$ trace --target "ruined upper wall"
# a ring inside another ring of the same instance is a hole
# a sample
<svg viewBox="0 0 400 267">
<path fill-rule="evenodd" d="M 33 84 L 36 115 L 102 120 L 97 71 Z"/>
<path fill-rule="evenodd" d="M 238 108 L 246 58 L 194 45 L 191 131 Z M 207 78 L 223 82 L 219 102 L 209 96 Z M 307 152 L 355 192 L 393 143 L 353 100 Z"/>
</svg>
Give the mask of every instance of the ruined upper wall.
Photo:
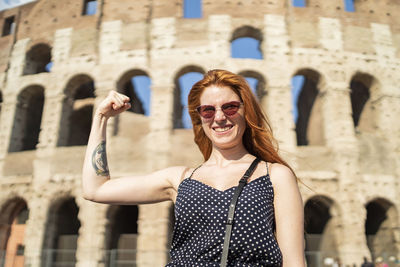
<svg viewBox="0 0 400 267">
<path fill-rule="evenodd" d="M 0 24 L 1 30 L 6 17 L 14 16 L 17 25 L 16 34 L 0 37 L 0 72 L 6 71 L 13 44 L 19 40 L 29 38 L 27 49 L 39 43 L 44 43 L 52 47 L 56 30 L 67 28 L 73 28 L 70 57 L 97 56 L 101 28 L 104 22 L 121 21 L 121 50 L 149 49 L 152 29 L 152 20 L 164 17 L 172 17 L 176 19 L 174 23 L 178 47 L 187 47 L 209 43 L 209 16 L 225 14 L 230 17 L 231 28 L 236 29 L 243 26 L 250 26 L 263 32 L 265 14 L 278 14 L 286 17 L 287 32 L 290 37 L 289 47 L 321 48 L 321 30 L 319 24 L 320 18 L 335 18 L 340 24 L 338 28 L 343 42 L 343 50 L 365 54 L 374 54 L 372 23 L 388 25 L 392 36 L 389 44 L 397 48 L 397 56 L 400 56 L 400 0 L 387 0 L 377 1 L 367 0 L 354 2 L 356 12 L 345 12 L 344 1 L 307 0 L 307 8 L 293 7 L 291 0 L 244 0 L 218 1 L 202 0 L 203 17 L 199 19 L 183 19 L 183 0 L 174 0 L 170 1 L 160 0 L 102 0 L 98 1 L 97 11 L 95 15 L 82 15 L 84 1 L 61 0 L 41 0 L 22 6 L 0 12 Z"/>
<path fill-rule="evenodd" d="M 94 27 L 101 21 L 121 20 L 123 23 L 146 22 L 153 18 L 168 17 L 174 17 L 179 18 L 183 17 L 183 0 L 137 0 L 133 1 L 125 0 L 114 1 L 108 0 L 98 1 L 97 14 L 92 16 L 86 16 L 82 15 L 84 1 L 61 0 L 41 0 L 16 8 L 0 12 L 0 27 L 3 26 L 4 18 L 13 15 L 17 15 L 18 30 L 17 39 L 30 38 L 46 38 L 58 29 L 71 27 L 75 29 Z M 216 1 L 204 0 L 202 4 L 204 20 L 210 15 L 223 14 L 229 15 L 234 18 L 261 19 L 264 14 L 274 14 L 287 15 L 289 21 L 295 21 L 316 22 L 319 17 L 339 18 L 343 25 L 368 26 L 370 22 L 388 24 L 392 24 L 394 32 L 400 32 L 400 0 L 390 0 L 374 1 L 370 0 L 358 1 L 354 3 L 356 12 L 345 12 L 344 1 L 340 0 L 331 1 L 321 0 L 307 0 L 307 8 L 294 7 L 291 0 L 250 0 Z"/>
</svg>

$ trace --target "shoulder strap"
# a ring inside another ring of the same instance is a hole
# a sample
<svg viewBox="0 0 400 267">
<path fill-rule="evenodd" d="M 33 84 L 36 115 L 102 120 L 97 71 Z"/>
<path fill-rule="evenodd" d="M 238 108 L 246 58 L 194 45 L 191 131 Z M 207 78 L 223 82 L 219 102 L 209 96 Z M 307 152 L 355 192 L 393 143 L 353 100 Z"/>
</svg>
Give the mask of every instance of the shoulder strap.
<svg viewBox="0 0 400 267">
<path fill-rule="evenodd" d="M 203 164 L 200 165 L 195 168 L 187 179 L 191 179 L 195 171 L 201 167 L 202 165 Z"/>
<path fill-rule="evenodd" d="M 240 180 L 238 185 L 234 193 L 231 203 L 229 207 L 228 215 L 226 223 L 225 235 L 224 240 L 223 249 L 220 264 L 221 267 L 226 267 L 227 265 L 227 261 L 229 250 L 229 246 L 232 229 L 234 217 L 235 208 L 236 208 L 237 201 L 243 188 L 247 183 L 248 178 L 251 176 L 257 165 L 260 161 L 260 159 L 256 158 L 251 164 L 243 176 Z"/>
<path fill-rule="evenodd" d="M 268 162 L 266 162 L 267 174 L 268 177 L 270 177 L 269 171 Z"/>
</svg>

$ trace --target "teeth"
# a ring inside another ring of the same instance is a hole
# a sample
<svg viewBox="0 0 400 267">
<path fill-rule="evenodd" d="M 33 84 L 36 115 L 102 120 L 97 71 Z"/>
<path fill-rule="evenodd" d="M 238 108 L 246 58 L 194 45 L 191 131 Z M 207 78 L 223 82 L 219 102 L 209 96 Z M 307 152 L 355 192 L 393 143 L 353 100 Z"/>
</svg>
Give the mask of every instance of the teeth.
<svg viewBox="0 0 400 267">
<path fill-rule="evenodd" d="M 218 128 L 213 129 L 217 132 L 221 132 L 229 130 L 231 127 L 232 126 L 226 126 L 228 127 Z"/>
</svg>

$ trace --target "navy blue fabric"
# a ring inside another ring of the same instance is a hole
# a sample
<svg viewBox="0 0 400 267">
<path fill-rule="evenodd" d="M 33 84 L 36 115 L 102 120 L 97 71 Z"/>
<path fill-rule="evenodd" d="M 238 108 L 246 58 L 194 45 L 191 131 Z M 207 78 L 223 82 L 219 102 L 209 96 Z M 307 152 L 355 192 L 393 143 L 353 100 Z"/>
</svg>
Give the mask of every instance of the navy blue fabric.
<svg viewBox="0 0 400 267">
<path fill-rule="evenodd" d="M 179 187 L 175 207 L 175 224 L 171 250 L 171 262 L 165 266 L 219 266 L 222 250 L 225 231 L 225 223 L 228 212 L 228 207 L 236 187 L 230 188 L 222 192 L 195 179 L 188 178 L 183 180 Z M 272 185 L 268 174 L 251 181 L 245 186 L 238 201 L 235 213 L 235 217 L 229 249 L 228 266 L 282 266 L 281 252 L 274 236 L 275 227 L 273 201 L 274 194 Z"/>
</svg>

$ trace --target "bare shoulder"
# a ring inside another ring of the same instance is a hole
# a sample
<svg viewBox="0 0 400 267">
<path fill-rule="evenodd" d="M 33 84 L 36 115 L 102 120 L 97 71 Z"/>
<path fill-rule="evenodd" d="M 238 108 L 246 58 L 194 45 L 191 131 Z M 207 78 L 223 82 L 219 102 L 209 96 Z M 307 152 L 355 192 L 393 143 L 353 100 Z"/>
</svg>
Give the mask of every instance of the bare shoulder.
<svg viewBox="0 0 400 267">
<path fill-rule="evenodd" d="M 276 163 L 272 163 L 270 169 L 270 178 L 272 183 L 274 187 L 275 192 L 290 191 L 298 188 L 297 181 L 297 180 L 294 174 L 291 169 L 286 166 L 282 164 Z"/>
<path fill-rule="evenodd" d="M 164 169 L 160 171 L 163 172 L 163 176 L 167 178 L 174 188 L 177 188 L 183 179 L 189 176 L 191 172 L 192 168 L 185 166 L 173 166 Z"/>
</svg>

